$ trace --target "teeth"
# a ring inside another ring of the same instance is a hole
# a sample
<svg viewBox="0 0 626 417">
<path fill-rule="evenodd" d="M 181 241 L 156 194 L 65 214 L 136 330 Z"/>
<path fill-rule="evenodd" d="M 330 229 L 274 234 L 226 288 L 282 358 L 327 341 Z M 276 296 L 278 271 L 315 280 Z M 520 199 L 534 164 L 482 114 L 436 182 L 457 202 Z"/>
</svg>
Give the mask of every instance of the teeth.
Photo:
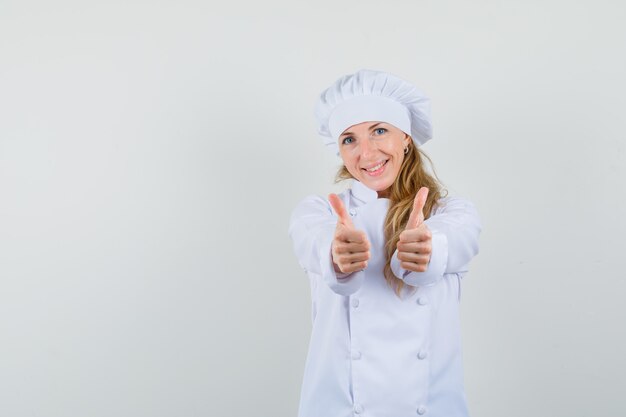
<svg viewBox="0 0 626 417">
<path fill-rule="evenodd" d="M 366 169 L 367 171 L 372 172 L 378 170 L 383 165 L 385 161 L 382 162 L 378 165 L 372 168 L 368 169 Z"/>
</svg>

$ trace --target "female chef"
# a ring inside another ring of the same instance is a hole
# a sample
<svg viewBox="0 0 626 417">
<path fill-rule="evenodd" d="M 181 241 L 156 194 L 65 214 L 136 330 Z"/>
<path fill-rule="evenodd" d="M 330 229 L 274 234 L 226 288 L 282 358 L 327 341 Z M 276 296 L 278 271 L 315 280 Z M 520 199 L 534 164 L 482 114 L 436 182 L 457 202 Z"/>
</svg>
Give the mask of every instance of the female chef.
<svg viewBox="0 0 626 417">
<path fill-rule="evenodd" d="M 330 194 L 328 199 L 313 194 L 300 202 L 291 214 L 289 231 L 298 261 L 310 279 L 311 286 L 313 326 L 301 390 L 299 417 L 407 417 L 411 416 L 454 417 L 468 416 L 463 380 L 459 311 L 461 281 L 478 249 L 481 223 L 474 205 L 465 198 L 443 196 L 440 184 L 425 169 L 422 156 L 428 158 L 419 147 L 432 137 L 429 99 L 416 87 L 392 74 L 370 70 L 362 70 L 340 78 L 320 95 L 315 112 L 323 142 L 343 160 L 337 179 L 352 179 L 351 187 L 338 195 Z"/>
</svg>

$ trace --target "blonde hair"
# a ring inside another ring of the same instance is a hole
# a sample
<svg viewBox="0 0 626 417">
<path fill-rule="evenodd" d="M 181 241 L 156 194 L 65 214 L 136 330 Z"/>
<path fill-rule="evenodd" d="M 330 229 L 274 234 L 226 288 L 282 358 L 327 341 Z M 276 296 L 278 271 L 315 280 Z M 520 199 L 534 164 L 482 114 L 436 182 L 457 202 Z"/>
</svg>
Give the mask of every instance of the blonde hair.
<svg viewBox="0 0 626 417">
<path fill-rule="evenodd" d="M 436 175 L 432 161 L 422 150 L 415 146 L 413 141 L 411 140 L 397 177 L 391 186 L 389 196 L 390 201 L 384 224 L 385 248 L 386 262 L 384 268 L 384 278 L 399 298 L 405 285 L 404 281 L 394 275 L 390 266 L 390 260 L 396 250 L 400 235 L 406 226 L 412 209 L 417 191 L 422 187 L 426 187 L 430 190 L 424 208 L 424 219 L 429 218 L 439 199 L 447 196 L 448 191 L 444 189 L 442 183 Z M 349 179 L 354 178 L 343 164 L 335 176 L 335 183 Z M 432 169 L 433 175 L 429 174 L 422 163 L 424 157 L 428 160 Z M 441 194 L 445 191 L 445 195 Z"/>
</svg>

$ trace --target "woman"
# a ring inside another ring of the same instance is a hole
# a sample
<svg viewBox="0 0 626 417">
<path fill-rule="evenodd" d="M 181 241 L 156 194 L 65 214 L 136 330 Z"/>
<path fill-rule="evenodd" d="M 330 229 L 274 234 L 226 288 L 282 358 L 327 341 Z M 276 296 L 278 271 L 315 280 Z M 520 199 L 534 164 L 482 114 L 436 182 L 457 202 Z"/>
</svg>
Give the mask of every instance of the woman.
<svg viewBox="0 0 626 417">
<path fill-rule="evenodd" d="M 353 74 L 342 77 L 320 95 L 316 108 L 318 129 L 326 145 L 341 157 L 343 164 L 337 176 L 339 180 L 353 178 L 351 188 L 338 195 L 330 194 L 328 200 L 313 194 L 298 204 L 291 216 L 289 230 L 297 258 L 311 281 L 313 326 L 301 392 L 299 417 L 405 417 L 415 415 L 442 417 L 468 416 L 463 381 L 459 315 L 460 285 L 469 263 L 477 253 L 481 224 L 473 203 L 463 198 L 442 196 L 441 186 L 423 167 L 421 146 L 432 137 L 429 99 L 411 84 L 391 74 L 372 70 L 361 70 Z"/>
</svg>

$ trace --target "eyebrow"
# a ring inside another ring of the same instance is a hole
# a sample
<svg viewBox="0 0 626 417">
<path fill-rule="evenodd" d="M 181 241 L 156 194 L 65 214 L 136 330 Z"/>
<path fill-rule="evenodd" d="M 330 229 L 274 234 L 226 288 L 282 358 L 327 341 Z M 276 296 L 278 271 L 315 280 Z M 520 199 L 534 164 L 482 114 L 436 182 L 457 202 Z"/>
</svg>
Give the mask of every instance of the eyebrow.
<svg viewBox="0 0 626 417">
<path fill-rule="evenodd" d="M 374 128 L 384 122 L 380 122 L 378 123 L 377 123 L 373 125 L 369 128 L 370 130 L 374 129 Z M 340 135 L 340 137 L 347 135 L 351 135 L 354 133 L 350 132 L 345 132 Z"/>
</svg>

